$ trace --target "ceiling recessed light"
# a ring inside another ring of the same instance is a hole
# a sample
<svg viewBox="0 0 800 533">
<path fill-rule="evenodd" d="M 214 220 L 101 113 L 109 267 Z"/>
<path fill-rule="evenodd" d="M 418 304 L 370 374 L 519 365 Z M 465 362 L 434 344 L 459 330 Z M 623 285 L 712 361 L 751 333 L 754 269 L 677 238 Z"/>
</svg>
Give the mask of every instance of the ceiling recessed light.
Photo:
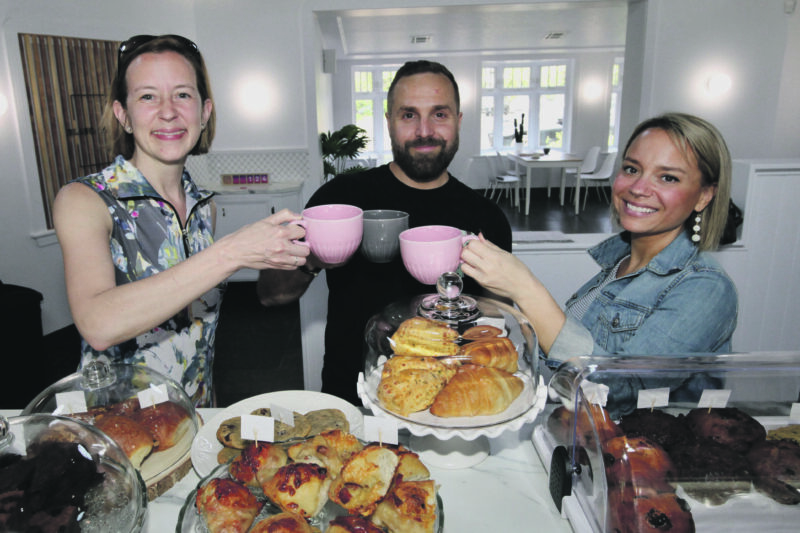
<svg viewBox="0 0 800 533">
<path fill-rule="evenodd" d="M 411 38 L 411 43 L 414 44 L 424 44 L 429 43 L 433 40 L 431 35 L 412 35 Z"/>
<path fill-rule="evenodd" d="M 565 35 L 566 32 L 562 31 L 554 31 L 546 34 L 544 38 L 546 40 L 555 40 L 562 39 Z"/>
</svg>

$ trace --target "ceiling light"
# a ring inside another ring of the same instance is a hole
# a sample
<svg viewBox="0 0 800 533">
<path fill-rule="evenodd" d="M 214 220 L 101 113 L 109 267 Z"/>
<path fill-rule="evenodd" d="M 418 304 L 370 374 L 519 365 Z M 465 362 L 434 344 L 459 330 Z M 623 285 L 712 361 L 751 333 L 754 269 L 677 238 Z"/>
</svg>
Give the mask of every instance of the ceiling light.
<svg viewBox="0 0 800 533">
<path fill-rule="evenodd" d="M 546 34 L 544 38 L 546 40 L 555 40 L 562 39 L 565 35 L 566 32 L 562 31 L 554 31 Z"/>
<path fill-rule="evenodd" d="M 426 44 L 431 42 L 432 40 L 432 36 L 430 35 L 412 35 L 411 38 L 411 43 L 414 44 Z"/>
</svg>

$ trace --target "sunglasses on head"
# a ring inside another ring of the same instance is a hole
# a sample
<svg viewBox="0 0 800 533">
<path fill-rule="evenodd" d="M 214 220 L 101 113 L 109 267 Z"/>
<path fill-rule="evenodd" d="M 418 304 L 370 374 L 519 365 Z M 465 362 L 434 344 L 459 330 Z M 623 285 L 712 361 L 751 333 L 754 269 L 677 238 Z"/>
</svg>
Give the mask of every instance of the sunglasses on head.
<svg viewBox="0 0 800 533">
<path fill-rule="evenodd" d="M 118 50 L 118 65 L 122 63 L 124 57 L 143 45 L 158 38 L 167 38 L 172 39 L 179 43 L 182 47 L 192 53 L 199 55 L 199 50 L 196 44 L 192 41 L 182 36 L 173 34 L 167 35 L 137 35 L 128 39 L 121 44 Z"/>
</svg>

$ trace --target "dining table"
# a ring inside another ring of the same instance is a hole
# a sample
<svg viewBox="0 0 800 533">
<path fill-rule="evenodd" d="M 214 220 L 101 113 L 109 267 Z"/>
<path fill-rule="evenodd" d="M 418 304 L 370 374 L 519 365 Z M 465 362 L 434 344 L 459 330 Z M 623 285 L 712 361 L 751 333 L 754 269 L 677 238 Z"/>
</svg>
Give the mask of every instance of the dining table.
<svg viewBox="0 0 800 533">
<path fill-rule="evenodd" d="M 509 431 L 490 439 L 490 454 L 480 462 L 467 468 L 450 468 L 430 466 L 431 476 L 437 483 L 444 517 L 444 533 L 534 530 L 555 533 L 568 533 L 573 531 L 569 521 L 557 509 L 549 493 L 547 469 L 531 441 L 536 421 L 524 424 L 518 431 Z M 166 531 L 178 531 L 179 517 L 189 497 L 201 480 L 193 468 L 170 489 L 148 503 L 143 533 L 162 533 Z M 202 420 L 211 420 L 224 409 L 218 408 L 201 408 L 197 410 Z M 20 410 L 0 410 L 0 414 L 8 418 L 19 415 Z M 400 433 L 400 443 L 407 437 Z"/>
<path fill-rule="evenodd" d="M 580 181 L 577 177 L 583 161 L 582 157 L 578 155 L 552 150 L 548 154 L 540 153 L 521 154 L 513 153 L 505 154 L 514 162 L 517 175 L 522 177 L 521 167 L 525 169 L 524 177 L 525 207 L 525 216 L 530 212 L 531 181 L 533 170 L 544 169 L 561 168 L 560 195 L 560 204 L 564 206 L 567 169 L 575 169 L 576 181 L 575 202 L 574 207 L 576 216 L 579 212 L 579 193 Z"/>
</svg>

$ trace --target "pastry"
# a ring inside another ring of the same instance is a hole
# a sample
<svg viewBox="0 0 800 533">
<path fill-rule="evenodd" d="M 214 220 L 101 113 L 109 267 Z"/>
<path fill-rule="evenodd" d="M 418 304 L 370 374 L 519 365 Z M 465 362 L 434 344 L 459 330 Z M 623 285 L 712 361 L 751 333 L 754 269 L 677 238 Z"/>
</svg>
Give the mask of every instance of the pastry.
<svg viewBox="0 0 800 533">
<path fill-rule="evenodd" d="M 427 409 L 446 385 L 447 381 L 442 374 L 433 373 L 428 370 L 415 368 L 409 368 L 389 375 L 381 379 L 377 391 L 377 397 L 385 408 L 390 411 L 404 416 Z"/>
<path fill-rule="evenodd" d="M 706 440 L 672 446 L 669 454 L 677 472 L 677 481 L 690 496 L 709 505 L 720 505 L 736 494 L 750 492 L 753 475 L 746 457 L 727 446 L 720 444 L 713 440 Z"/>
<path fill-rule="evenodd" d="M 305 421 L 310 425 L 307 435 L 311 436 L 316 435 L 329 430 L 338 429 L 344 432 L 349 432 L 350 429 L 349 422 L 346 416 L 341 410 L 332 408 L 320 409 L 311 411 L 304 414 Z"/>
<path fill-rule="evenodd" d="M 376 524 L 387 528 L 392 532 L 415 533 L 433 533 L 436 521 L 436 490 L 434 481 L 429 480 L 425 481 L 401 481 L 394 484 L 388 494 L 377 506 L 371 520 Z"/>
<path fill-rule="evenodd" d="M 669 456 L 662 447 L 645 437 L 633 437 L 621 436 L 612 439 L 605 443 L 603 454 L 603 458 L 609 486 L 619 484 L 648 485 L 674 479 L 676 474 L 676 470 Z"/>
<path fill-rule="evenodd" d="M 496 337 L 492 338 L 476 341 L 465 344 L 458 353 L 463 356 L 458 358 L 464 362 L 497 368 L 513 373 L 518 370 L 518 354 L 512 342 L 506 337 Z"/>
<path fill-rule="evenodd" d="M 288 450 L 289 457 L 296 462 L 313 463 L 325 467 L 332 478 L 338 476 L 344 463 L 355 453 L 360 451 L 363 447 L 356 437 L 339 429 L 324 432 L 305 441 L 292 445 Z"/>
<path fill-rule="evenodd" d="M 253 494 L 247 488 L 233 480 L 224 478 L 214 478 L 198 489 L 195 501 L 195 505 L 209 532 L 214 533 L 220 532 L 231 533 L 246 532 L 249 528 L 260 511 L 261 505 Z"/>
<path fill-rule="evenodd" d="M 800 503 L 800 492 L 794 485 L 800 485 L 800 446 L 795 441 L 788 439 L 768 440 L 757 443 L 749 451 L 746 456 L 754 476 L 754 485 L 756 489 L 782 504 L 793 505 Z"/>
<path fill-rule="evenodd" d="M 248 533 L 313 533 L 314 530 L 305 519 L 295 514 L 287 512 L 283 512 L 267 518 L 258 522 Z"/>
<path fill-rule="evenodd" d="M 243 449 L 253 441 L 241 438 L 241 417 L 237 416 L 228 419 L 222 422 L 216 432 L 216 436 L 219 442 L 224 446 L 239 449 Z M 274 435 L 273 442 L 282 442 L 296 438 L 306 437 L 311 427 L 311 426 L 301 413 L 295 413 L 295 426 L 290 426 L 277 420 L 274 421 Z M 270 416 L 270 410 L 267 408 L 259 408 L 250 413 L 257 416 Z"/>
<path fill-rule="evenodd" d="M 143 461 L 154 450 L 158 443 L 144 426 L 131 418 L 124 416 L 109 414 L 105 414 L 95 417 L 95 426 L 111 438 L 120 446 L 135 468 L 140 469 Z"/>
<path fill-rule="evenodd" d="M 737 408 L 729 407 L 727 408 L 700 408 L 692 409 L 686 416 L 688 425 L 698 439 L 710 439 L 739 453 L 745 453 L 754 444 L 766 438 L 766 430 L 759 422 L 743 411 Z"/>
<path fill-rule="evenodd" d="M 329 490 L 329 498 L 352 514 L 359 514 L 363 516 L 368 516 L 372 514 L 380 501 L 387 493 L 394 477 L 399 461 L 397 454 L 388 448 L 377 445 L 369 445 L 351 457 L 344 465 L 340 474 L 332 483 Z"/>
<path fill-rule="evenodd" d="M 348 515 L 346 516 L 338 516 L 330 521 L 325 533 L 385 533 L 385 530 L 375 525 L 366 518 L 359 515 Z"/>
<path fill-rule="evenodd" d="M 232 460 L 229 469 L 230 474 L 233 479 L 248 486 L 259 487 L 270 479 L 277 471 L 281 467 L 287 464 L 288 458 L 286 451 L 278 445 L 266 442 L 250 443 L 242 450 L 240 455 Z"/>
<path fill-rule="evenodd" d="M 632 437 L 642 436 L 647 438 L 669 451 L 670 447 L 681 443 L 690 442 L 695 438 L 688 425 L 684 415 L 675 416 L 663 411 L 655 409 L 644 408 L 637 409 L 631 413 L 623 416 L 620 420 L 619 426 L 627 436 Z"/>
<path fill-rule="evenodd" d="M 321 511 L 328 499 L 328 488 L 332 484 L 325 468 L 315 464 L 307 463 L 290 463 L 278 469 L 272 478 L 262 485 L 262 490 L 267 498 L 284 511 L 290 512 L 306 518 L 314 517 Z"/>
<path fill-rule="evenodd" d="M 426 356 L 394 356 L 385 363 L 382 368 L 381 375 L 382 379 L 406 370 L 415 369 L 424 370 L 442 377 L 446 381 L 450 379 L 455 374 L 458 364 L 445 363 L 441 360 L 434 357 Z"/>
<path fill-rule="evenodd" d="M 293 425 L 289 425 L 276 419 L 274 423 L 274 442 L 282 442 L 294 439 L 306 437 L 310 434 L 311 428 L 311 424 L 302 413 L 294 412 L 294 416 Z M 249 414 L 259 416 L 272 416 L 270 408 L 257 408 Z"/>
<path fill-rule="evenodd" d="M 430 412 L 436 416 L 447 417 L 489 415 L 499 413 L 507 409 L 523 390 L 524 384 L 522 380 L 514 375 L 499 369 L 468 364 L 460 367 L 455 375 L 438 394 L 430 408 Z"/>
<path fill-rule="evenodd" d="M 400 481 L 421 481 L 430 479 L 430 472 L 420 459 L 418 454 L 402 446 L 398 446 L 392 448 L 398 456 L 399 460 L 398 466 L 395 475 L 395 482 Z"/>
<path fill-rule="evenodd" d="M 768 430 L 766 439 L 771 440 L 791 439 L 800 445 L 800 424 L 792 424 L 787 426 Z"/>
<path fill-rule="evenodd" d="M 158 450 L 162 451 L 174 446 L 186 435 L 190 432 L 193 422 L 188 412 L 176 402 L 166 401 L 134 411 L 130 416 L 136 421 L 147 429 L 158 443 Z"/>
<path fill-rule="evenodd" d="M 579 447 L 596 450 L 599 444 L 607 442 L 612 439 L 623 435 L 621 428 L 612 420 L 609 412 L 602 405 L 587 403 L 582 403 L 578 410 L 577 424 L 573 424 L 574 413 L 562 405 L 553 410 L 547 421 L 547 427 L 559 444 L 573 445 L 573 429 L 578 432 L 575 436 L 575 442 Z M 597 432 L 600 443 L 596 443 L 595 432 Z"/>
<path fill-rule="evenodd" d="M 455 355 L 458 351 L 459 347 L 457 343 L 458 333 L 445 324 L 428 318 L 420 317 L 413 317 L 404 321 L 390 338 L 390 344 L 395 355 L 428 356 L 442 356 Z"/>
<path fill-rule="evenodd" d="M 477 325 L 469 328 L 462 333 L 461 338 L 468 340 L 475 340 L 501 336 L 500 335 L 504 332 L 500 328 L 489 325 Z"/>
<path fill-rule="evenodd" d="M 621 484 L 610 488 L 608 494 L 608 531 L 612 533 L 695 533 L 695 526 L 691 511 L 687 503 L 676 495 L 671 486 L 665 482 L 660 484 L 639 486 L 628 484 Z"/>
<path fill-rule="evenodd" d="M 239 456 L 243 451 L 240 449 L 228 447 L 223 446 L 221 450 L 217 453 L 217 460 L 219 464 L 227 463 Z"/>
</svg>

